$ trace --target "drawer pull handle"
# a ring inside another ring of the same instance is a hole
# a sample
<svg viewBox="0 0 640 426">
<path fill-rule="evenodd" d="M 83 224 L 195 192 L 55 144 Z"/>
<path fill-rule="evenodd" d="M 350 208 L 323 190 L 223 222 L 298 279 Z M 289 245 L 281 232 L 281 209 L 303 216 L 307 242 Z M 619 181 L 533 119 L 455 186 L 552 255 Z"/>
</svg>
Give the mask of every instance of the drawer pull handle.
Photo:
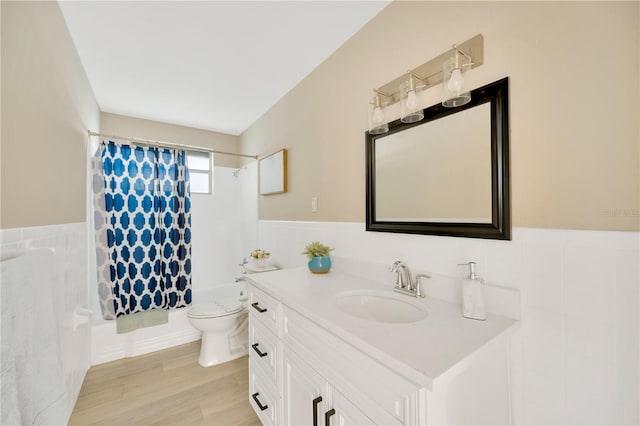
<svg viewBox="0 0 640 426">
<path fill-rule="evenodd" d="M 318 404 L 324 399 L 320 396 L 319 396 L 313 400 L 313 426 L 318 426 Z"/>
<path fill-rule="evenodd" d="M 335 409 L 331 409 L 325 413 L 325 426 L 330 426 L 330 417 L 334 415 L 335 413 Z"/>
<path fill-rule="evenodd" d="M 262 405 L 258 398 L 259 393 L 255 392 L 257 393 L 252 394 L 252 397 L 255 402 L 261 411 L 268 409 L 268 405 Z"/>
<path fill-rule="evenodd" d="M 258 302 L 255 302 L 250 305 L 259 312 L 262 313 L 266 312 L 267 310 L 266 308 L 262 308 L 260 307 Z"/>
<path fill-rule="evenodd" d="M 261 352 L 258 348 L 259 343 L 256 343 L 250 346 L 254 349 L 254 350 L 260 357 L 264 357 L 268 355 L 268 353 L 266 352 Z"/>
</svg>

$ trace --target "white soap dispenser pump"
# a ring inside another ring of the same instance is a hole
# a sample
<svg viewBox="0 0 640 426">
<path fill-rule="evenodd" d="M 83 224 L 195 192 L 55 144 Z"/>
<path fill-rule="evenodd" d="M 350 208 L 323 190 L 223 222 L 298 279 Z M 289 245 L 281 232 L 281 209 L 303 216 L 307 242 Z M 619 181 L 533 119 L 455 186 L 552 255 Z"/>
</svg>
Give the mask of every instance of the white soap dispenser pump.
<svg viewBox="0 0 640 426">
<path fill-rule="evenodd" d="M 479 277 L 475 273 L 476 262 L 470 262 L 463 264 L 459 264 L 459 266 L 469 266 L 469 274 L 467 278 L 463 280 L 462 297 L 463 316 L 466 318 L 480 320 L 486 320 L 486 312 L 484 294 L 484 281 Z"/>
</svg>

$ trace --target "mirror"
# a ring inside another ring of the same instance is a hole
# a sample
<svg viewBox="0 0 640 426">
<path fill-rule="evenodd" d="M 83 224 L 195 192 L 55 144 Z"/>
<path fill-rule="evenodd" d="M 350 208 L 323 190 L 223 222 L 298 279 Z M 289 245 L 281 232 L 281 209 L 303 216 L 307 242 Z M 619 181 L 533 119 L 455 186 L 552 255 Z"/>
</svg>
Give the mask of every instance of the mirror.
<svg viewBox="0 0 640 426">
<path fill-rule="evenodd" d="M 367 231 L 413 233 L 497 239 L 511 239 L 509 183 L 508 118 L 508 77 L 470 92 L 472 101 L 461 107 L 450 109 L 439 104 L 425 109 L 423 121 L 407 124 L 397 120 L 389 124 L 389 132 L 381 135 L 366 134 L 367 174 Z"/>
<path fill-rule="evenodd" d="M 259 195 L 269 195 L 287 192 L 287 149 L 281 149 L 275 153 L 267 156 L 259 160 Z"/>
</svg>

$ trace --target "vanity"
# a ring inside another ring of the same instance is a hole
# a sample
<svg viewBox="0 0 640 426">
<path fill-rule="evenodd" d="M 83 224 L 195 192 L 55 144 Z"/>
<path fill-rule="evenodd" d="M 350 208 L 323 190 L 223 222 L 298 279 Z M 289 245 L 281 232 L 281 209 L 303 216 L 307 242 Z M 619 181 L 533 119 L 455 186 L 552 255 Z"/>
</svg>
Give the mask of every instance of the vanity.
<svg viewBox="0 0 640 426">
<path fill-rule="evenodd" d="M 427 297 L 421 299 L 393 292 L 393 278 L 384 265 L 373 265 L 341 267 L 337 265 L 328 275 L 313 275 L 305 267 L 251 275 L 249 297 L 249 401 L 264 425 L 347 425 L 510 424 L 509 353 L 510 334 L 518 328 L 518 320 L 489 313 L 486 321 L 463 319 L 460 305 L 430 297 L 430 282 L 425 283 Z"/>
</svg>

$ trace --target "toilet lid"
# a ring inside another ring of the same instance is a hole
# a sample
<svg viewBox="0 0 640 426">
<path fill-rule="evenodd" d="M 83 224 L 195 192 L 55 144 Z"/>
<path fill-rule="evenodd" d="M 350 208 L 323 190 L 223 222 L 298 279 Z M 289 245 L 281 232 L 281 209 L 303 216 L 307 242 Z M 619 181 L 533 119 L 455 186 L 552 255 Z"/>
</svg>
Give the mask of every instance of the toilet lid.
<svg viewBox="0 0 640 426">
<path fill-rule="evenodd" d="M 212 303 L 208 303 L 200 304 L 192 306 L 189 311 L 188 315 L 192 317 L 217 317 L 221 316 L 230 315 L 239 312 L 244 308 L 243 304 L 239 302 L 231 304 L 222 304 L 216 302 Z"/>
</svg>

